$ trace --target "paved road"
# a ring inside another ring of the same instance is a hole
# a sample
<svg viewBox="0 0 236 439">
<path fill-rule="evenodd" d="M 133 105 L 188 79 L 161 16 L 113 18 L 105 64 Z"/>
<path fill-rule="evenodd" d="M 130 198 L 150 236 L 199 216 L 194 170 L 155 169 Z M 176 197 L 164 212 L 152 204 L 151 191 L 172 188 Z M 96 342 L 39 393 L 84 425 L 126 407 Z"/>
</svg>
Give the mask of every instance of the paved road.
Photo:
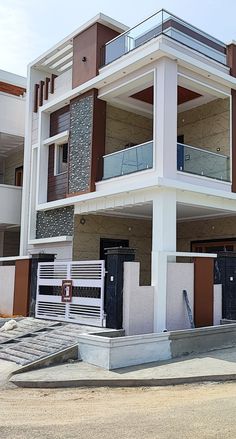
<svg viewBox="0 0 236 439">
<path fill-rule="evenodd" d="M 180 439 L 185 438 L 197 439 L 210 438 L 219 439 L 236 438 L 236 383 L 207 384 L 182 386 L 164 388 L 114 389 L 73 389 L 59 390 L 3 389 L 0 393 L 0 439 L 36 439 L 40 438 L 67 439 L 123 439 L 140 439 Z"/>
</svg>

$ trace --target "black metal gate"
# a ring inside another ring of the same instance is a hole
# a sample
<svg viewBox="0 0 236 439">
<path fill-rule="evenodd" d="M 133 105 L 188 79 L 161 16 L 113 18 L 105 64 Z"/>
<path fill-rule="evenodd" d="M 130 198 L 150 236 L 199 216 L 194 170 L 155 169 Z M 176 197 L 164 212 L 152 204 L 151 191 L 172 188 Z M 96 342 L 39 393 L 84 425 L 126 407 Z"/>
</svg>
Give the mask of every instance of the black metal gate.
<svg viewBox="0 0 236 439">
<path fill-rule="evenodd" d="M 215 283 L 222 283 L 222 317 L 225 319 L 236 320 L 236 252 L 220 252 L 217 258 L 215 268 Z"/>
</svg>

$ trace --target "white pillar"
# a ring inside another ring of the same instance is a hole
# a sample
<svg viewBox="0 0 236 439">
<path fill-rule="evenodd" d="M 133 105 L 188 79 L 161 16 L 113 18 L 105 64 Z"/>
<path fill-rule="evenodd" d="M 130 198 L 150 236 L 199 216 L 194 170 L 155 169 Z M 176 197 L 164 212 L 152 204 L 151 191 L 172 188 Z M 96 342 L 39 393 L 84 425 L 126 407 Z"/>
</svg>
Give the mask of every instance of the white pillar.
<svg viewBox="0 0 236 439">
<path fill-rule="evenodd" d="M 176 178 L 177 160 L 177 62 L 167 58 L 163 58 L 157 62 L 154 78 L 154 154 L 155 168 L 159 176 L 162 177 Z"/>
<path fill-rule="evenodd" d="M 24 171 L 23 186 L 22 197 L 21 220 L 20 252 L 21 256 L 28 254 L 28 237 L 29 219 L 30 213 L 29 208 L 29 204 L 31 188 L 31 166 L 32 144 L 32 118 L 34 98 L 34 84 L 43 78 L 43 73 L 34 69 L 29 65 L 28 69 L 27 80 L 26 108 L 25 123 L 25 131 L 24 154 Z"/>
<path fill-rule="evenodd" d="M 166 327 L 166 308 L 167 286 L 167 256 L 165 252 L 176 251 L 176 194 L 175 190 L 160 189 L 156 193 L 153 199 L 152 235 L 152 286 L 154 286 L 154 332 L 162 332 Z"/>
</svg>

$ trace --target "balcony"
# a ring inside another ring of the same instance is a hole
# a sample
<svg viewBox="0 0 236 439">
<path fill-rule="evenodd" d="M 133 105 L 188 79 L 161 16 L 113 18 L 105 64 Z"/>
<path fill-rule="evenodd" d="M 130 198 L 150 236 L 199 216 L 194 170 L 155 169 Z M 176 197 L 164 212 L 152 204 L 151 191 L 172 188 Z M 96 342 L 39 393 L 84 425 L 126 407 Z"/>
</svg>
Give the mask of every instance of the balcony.
<svg viewBox="0 0 236 439">
<path fill-rule="evenodd" d="M 230 157 L 228 156 L 216 153 L 202 149 L 179 143 L 177 145 L 177 170 L 183 172 L 206 177 L 213 179 L 229 182 L 230 180 Z"/>
<path fill-rule="evenodd" d="M 153 168 L 153 142 L 151 141 L 135 146 L 103 156 L 103 175 L 102 179 L 104 180 L 129 174 Z"/>
<path fill-rule="evenodd" d="M 110 41 L 104 46 L 102 56 L 102 66 L 106 65 L 135 49 L 141 46 L 152 39 L 160 35 L 165 35 L 174 40 L 214 60 L 226 65 L 226 45 L 220 41 L 164 10 L 160 11 L 141 23 Z"/>
<path fill-rule="evenodd" d="M 0 119 L 0 133 L 2 133 L 17 136 L 24 137 L 25 121 L 25 98 L 21 96 L 16 96 L 0 92 L 0 106 L 1 110 Z"/>
<path fill-rule="evenodd" d="M 21 204 L 22 188 L 20 187 L 2 184 L 0 184 L 0 207 L 1 205 L 0 214 L 0 226 L 11 226 L 9 225 L 20 226 L 21 210 Z"/>
</svg>

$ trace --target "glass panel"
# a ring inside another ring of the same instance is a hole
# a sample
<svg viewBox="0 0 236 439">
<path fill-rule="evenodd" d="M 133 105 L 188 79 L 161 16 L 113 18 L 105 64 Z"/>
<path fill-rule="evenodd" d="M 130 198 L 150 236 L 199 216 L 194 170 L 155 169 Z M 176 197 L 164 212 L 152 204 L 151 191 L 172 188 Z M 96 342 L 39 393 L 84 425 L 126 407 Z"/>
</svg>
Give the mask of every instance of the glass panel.
<svg viewBox="0 0 236 439">
<path fill-rule="evenodd" d="M 154 167 L 153 166 L 153 142 L 150 142 L 143 144 L 120 151 L 103 157 L 103 179 L 107 179 L 140 171 Z"/>
<path fill-rule="evenodd" d="M 205 150 L 178 143 L 177 146 L 177 170 L 193 174 L 200 175 L 207 177 L 225 181 L 230 181 L 230 160 L 228 156 L 223 155 L 215 153 Z"/>
<path fill-rule="evenodd" d="M 220 41 L 164 10 L 162 10 L 157 13 L 128 31 L 122 34 L 109 42 L 105 46 L 105 57 L 104 61 L 105 65 L 117 59 L 126 53 L 140 46 L 155 37 L 163 33 L 168 36 L 191 48 L 196 50 L 226 65 L 226 45 Z"/>
<path fill-rule="evenodd" d="M 221 63 L 226 64 L 226 45 L 220 41 L 216 39 L 210 35 L 202 31 L 180 19 L 172 15 L 165 11 L 163 11 L 163 22 L 162 29 L 162 33 L 177 41 Z"/>
</svg>

